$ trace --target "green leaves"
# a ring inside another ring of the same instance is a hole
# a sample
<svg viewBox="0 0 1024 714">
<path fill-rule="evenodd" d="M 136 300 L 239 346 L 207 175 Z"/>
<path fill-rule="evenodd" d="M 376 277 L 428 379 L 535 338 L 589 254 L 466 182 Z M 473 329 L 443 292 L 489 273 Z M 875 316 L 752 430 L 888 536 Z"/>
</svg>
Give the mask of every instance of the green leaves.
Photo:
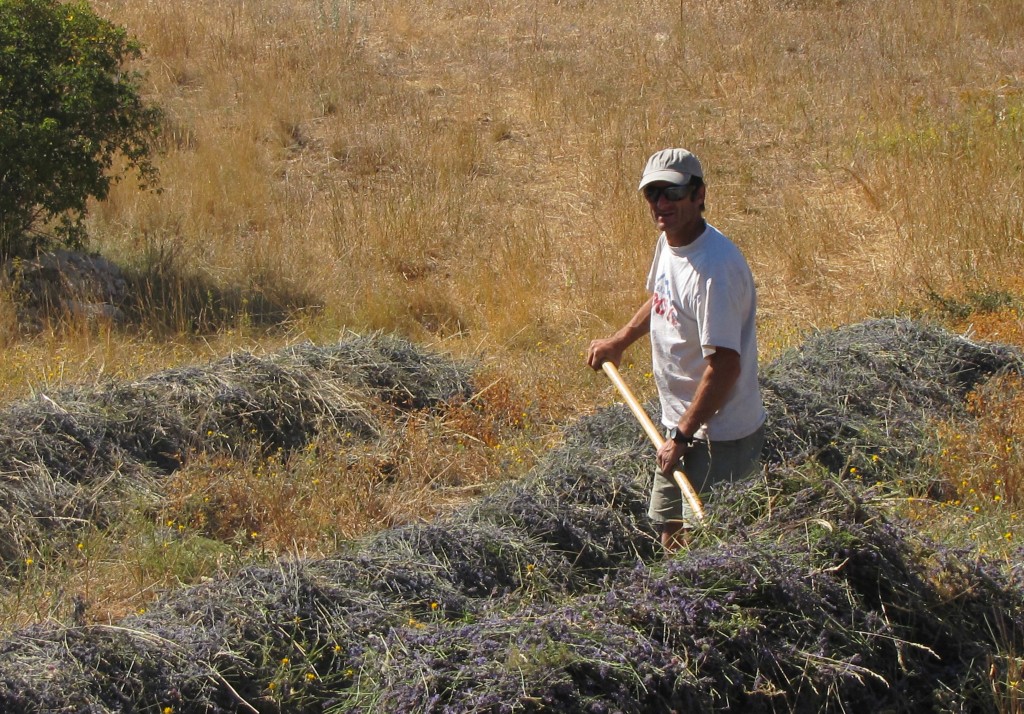
<svg viewBox="0 0 1024 714">
<path fill-rule="evenodd" d="M 86 2 L 59 3 L 53 0 L 0 0 L 0 256 L 27 255 L 52 235 L 63 242 L 73 242 L 80 234 L 88 199 L 105 199 L 116 176 L 109 174 L 115 155 L 126 157 L 126 169 L 136 169 L 145 183 L 156 180 L 156 172 L 150 161 L 151 143 L 159 123 L 159 109 L 144 102 L 139 93 L 139 74 L 124 70 L 126 64 L 140 55 L 139 45 L 129 38 L 125 30 L 97 16 Z"/>
</svg>

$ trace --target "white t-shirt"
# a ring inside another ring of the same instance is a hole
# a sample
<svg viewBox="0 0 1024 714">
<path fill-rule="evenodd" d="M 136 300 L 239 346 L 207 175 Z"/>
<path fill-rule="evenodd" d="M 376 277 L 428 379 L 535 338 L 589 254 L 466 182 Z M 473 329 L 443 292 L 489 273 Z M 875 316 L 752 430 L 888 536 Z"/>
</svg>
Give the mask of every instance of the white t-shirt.
<svg viewBox="0 0 1024 714">
<path fill-rule="evenodd" d="M 662 423 L 667 427 L 676 426 L 693 399 L 699 382 L 707 366 L 706 358 L 718 348 L 729 348 L 739 353 L 741 366 L 739 378 L 721 407 L 696 434 L 699 439 L 732 440 L 749 436 L 762 425 L 766 417 L 758 382 L 756 330 L 755 322 L 756 293 L 751 270 L 739 249 L 717 229 L 708 224 L 704 233 L 689 245 L 678 248 L 669 245 L 664 234 L 660 235 L 647 284 L 648 290 L 654 294 L 650 330 L 653 358 L 653 370 L 662 408 Z"/>
</svg>

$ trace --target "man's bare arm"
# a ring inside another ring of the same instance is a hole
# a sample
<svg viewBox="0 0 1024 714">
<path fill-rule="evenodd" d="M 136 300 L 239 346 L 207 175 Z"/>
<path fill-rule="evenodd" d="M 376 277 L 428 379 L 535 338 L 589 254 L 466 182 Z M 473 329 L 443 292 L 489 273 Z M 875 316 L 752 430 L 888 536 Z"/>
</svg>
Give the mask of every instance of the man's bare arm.
<svg viewBox="0 0 1024 714">
<path fill-rule="evenodd" d="M 689 408 L 680 420 L 679 428 L 684 434 L 692 435 L 721 408 L 740 375 L 740 356 L 738 352 L 725 348 L 719 348 L 707 358 L 707 365 L 700 380 L 693 400 Z"/>
<path fill-rule="evenodd" d="M 587 363 L 595 370 L 600 370 L 603 362 L 609 361 L 618 367 L 625 350 L 639 338 L 649 333 L 653 296 L 652 294 L 644 304 L 627 324 L 610 337 L 593 340 L 589 346 Z"/>
<path fill-rule="evenodd" d="M 685 435 L 692 436 L 722 407 L 740 374 L 740 354 L 734 350 L 718 347 L 715 352 L 707 358 L 707 364 L 700 380 L 693 402 L 681 418 L 678 425 L 679 431 Z M 668 438 L 657 453 L 657 463 L 663 473 L 669 473 L 679 462 L 686 450 L 685 446 Z"/>
</svg>

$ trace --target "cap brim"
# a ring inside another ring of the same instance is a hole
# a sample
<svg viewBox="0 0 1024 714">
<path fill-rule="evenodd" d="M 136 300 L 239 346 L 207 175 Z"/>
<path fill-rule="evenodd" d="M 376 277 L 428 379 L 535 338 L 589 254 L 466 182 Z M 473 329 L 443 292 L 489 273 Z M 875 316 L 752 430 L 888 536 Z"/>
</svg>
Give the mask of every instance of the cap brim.
<svg viewBox="0 0 1024 714">
<path fill-rule="evenodd" d="M 652 172 L 643 176 L 637 190 L 643 189 L 647 185 L 656 182 L 666 182 L 678 185 L 684 185 L 690 182 L 690 176 L 674 170 L 665 169 Z"/>
</svg>

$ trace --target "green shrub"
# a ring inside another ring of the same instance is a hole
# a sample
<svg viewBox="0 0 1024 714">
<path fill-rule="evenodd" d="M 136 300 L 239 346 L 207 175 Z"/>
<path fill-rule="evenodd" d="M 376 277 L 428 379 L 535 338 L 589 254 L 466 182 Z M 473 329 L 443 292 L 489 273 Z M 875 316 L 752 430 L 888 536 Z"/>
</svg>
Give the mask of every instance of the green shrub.
<svg viewBox="0 0 1024 714">
<path fill-rule="evenodd" d="M 82 223 L 89 198 L 105 199 L 115 175 L 112 169 L 116 157 L 124 156 L 124 170 L 136 169 L 142 181 L 150 186 L 157 176 L 150 161 L 151 143 L 160 118 L 157 108 L 144 102 L 139 93 L 139 74 L 125 70 L 125 64 L 140 55 L 138 44 L 128 37 L 125 30 L 97 16 L 86 2 L 59 3 L 54 0 L 0 0 L 0 257 L 29 254 L 52 237 L 70 246 L 80 243 L 83 237 Z"/>
</svg>

